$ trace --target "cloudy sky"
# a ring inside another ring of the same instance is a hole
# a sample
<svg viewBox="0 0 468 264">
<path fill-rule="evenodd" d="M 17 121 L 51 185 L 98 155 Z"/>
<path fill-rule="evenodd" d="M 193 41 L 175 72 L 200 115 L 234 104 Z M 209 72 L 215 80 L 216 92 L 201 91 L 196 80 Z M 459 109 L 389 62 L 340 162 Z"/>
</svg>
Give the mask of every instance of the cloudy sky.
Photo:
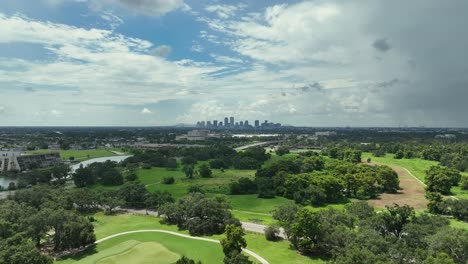
<svg viewBox="0 0 468 264">
<path fill-rule="evenodd" d="M 441 1 L 437 0 L 357 1 L 288 1 L 266 0 L 252 1 L 178 0 L 1 0 L 0 5 L 0 126 L 32 125 L 143 126 L 167 125 L 234 116 L 239 119 L 264 119 L 294 125 L 317 126 L 446 126 L 468 127 L 468 1 Z"/>
</svg>

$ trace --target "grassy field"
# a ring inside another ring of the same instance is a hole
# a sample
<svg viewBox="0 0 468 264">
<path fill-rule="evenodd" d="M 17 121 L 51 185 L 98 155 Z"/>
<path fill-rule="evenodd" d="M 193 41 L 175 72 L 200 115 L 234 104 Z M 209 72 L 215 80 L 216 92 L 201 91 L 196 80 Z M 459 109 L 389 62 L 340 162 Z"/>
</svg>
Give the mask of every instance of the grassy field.
<svg viewBox="0 0 468 264">
<path fill-rule="evenodd" d="M 172 170 L 165 168 L 154 167 L 148 170 L 141 169 L 136 172 L 140 181 L 146 185 L 149 191 L 153 191 L 158 190 L 163 191 L 165 190 L 169 192 L 176 198 L 186 195 L 190 186 L 194 185 L 199 186 L 207 193 L 229 194 L 229 184 L 232 182 L 237 180 L 242 177 L 254 178 L 255 170 L 241 170 L 227 169 L 223 171 L 214 169 L 212 178 L 206 178 L 196 177 L 193 179 L 187 179 L 181 169 Z M 175 183 L 168 185 L 162 183 L 163 178 L 171 176 L 175 178 Z"/>
<path fill-rule="evenodd" d="M 450 226 L 454 228 L 463 229 L 467 230 L 468 232 L 468 223 L 466 222 L 461 221 L 454 219 L 450 219 Z"/>
<path fill-rule="evenodd" d="M 417 158 L 413 159 L 394 159 L 394 154 L 387 154 L 383 157 L 375 157 L 370 153 L 363 152 L 362 156 L 363 160 L 368 160 L 366 159 L 370 157 L 372 161 L 381 163 L 403 167 L 409 170 L 413 175 L 419 179 L 424 182 L 425 175 L 425 171 L 429 169 L 432 166 L 438 165 L 438 162 L 434 161 L 430 161 Z"/>
<path fill-rule="evenodd" d="M 191 258 L 202 260 L 203 263 L 222 263 L 222 251 L 219 245 L 212 243 L 186 239 L 159 233 L 138 233 L 118 237 L 108 240 L 96 246 L 95 250 L 91 250 L 84 255 L 55 262 L 58 264 L 67 264 L 72 263 L 89 264 L 101 262 L 88 262 L 91 259 L 97 258 L 104 261 L 106 257 L 122 254 L 131 249 L 125 244 L 121 245 L 127 241 L 138 241 L 138 243 L 157 242 L 169 250 L 180 255 L 183 254 Z M 114 234 L 127 231 L 147 229 L 160 229 L 179 232 L 187 235 L 188 231 L 178 231 L 176 226 L 163 225 L 159 223 L 160 219 L 152 216 L 123 214 L 114 216 L 107 216 L 101 213 L 94 215 L 97 220 L 95 223 L 95 232 L 98 239 Z M 289 242 L 285 241 L 271 242 L 267 241 L 262 234 L 247 233 L 246 237 L 247 243 L 247 248 L 262 256 L 272 264 L 292 263 L 295 264 L 303 263 L 308 264 L 315 264 L 326 263 L 318 259 L 313 259 L 300 255 L 294 250 L 289 248 Z M 209 238 L 216 239 L 222 239 L 224 235 L 216 235 Z M 116 247 L 111 253 L 103 251 Z M 204 260 L 205 254 L 211 259 Z M 104 257 L 94 257 L 103 254 Z M 132 261 L 131 263 L 145 263 Z M 123 262 L 114 262 L 117 263 L 125 263 Z"/>
<path fill-rule="evenodd" d="M 67 160 L 71 158 L 69 157 L 73 157 L 78 161 L 82 161 L 94 158 L 104 157 L 111 156 L 115 156 L 117 155 L 110 151 L 121 151 L 118 149 L 92 149 L 88 150 L 59 150 L 60 155 L 62 159 Z M 50 150 L 36 150 L 34 151 L 28 151 L 28 153 L 40 154 L 54 152 Z"/>
<path fill-rule="evenodd" d="M 394 154 L 388 154 L 384 157 L 375 157 L 370 153 L 363 153 L 362 156 L 363 160 L 368 160 L 366 159 L 370 157 L 372 161 L 389 165 L 394 165 L 399 166 L 405 168 L 410 171 L 413 175 L 419 179 L 424 182 L 425 176 L 425 171 L 427 170 L 432 166 L 438 165 L 439 163 L 435 161 L 431 161 L 420 159 L 394 159 Z M 452 187 L 451 191 L 454 196 L 461 199 L 468 199 L 468 190 L 463 190 L 459 187 Z M 468 175 L 468 173 L 464 171 L 463 175 Z"/>
</svg>

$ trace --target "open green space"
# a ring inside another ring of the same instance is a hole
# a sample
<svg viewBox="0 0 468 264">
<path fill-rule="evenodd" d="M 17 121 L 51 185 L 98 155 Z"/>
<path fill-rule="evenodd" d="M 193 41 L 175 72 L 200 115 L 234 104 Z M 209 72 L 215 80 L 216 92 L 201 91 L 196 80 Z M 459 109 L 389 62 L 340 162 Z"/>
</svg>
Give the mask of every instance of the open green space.
<svg viewBox="0 0 468 264">
<path fill-rule="evenodd" d="M 194 185 L 199 186 L 207 193 L 229 194 L 229 184 L 237 180 L 242 177 L 254 178 L 255 174 L 255 170 L 246 170 L 226 169 L 225 171 L 214 169 L 212 178 L 206 178 L 196 177 L 192 179 L 187 179 L 181 169 L 182 168 L 175 169 L 171 169 L 156 167 L 154 167 L 148 170 L 144 169 L 139 169 L 137 172 L 138 177 L 141 182 L 146 185 L 149 191 L 153 191 L 157 190 L 162 191 L 168 191 L 176 198 L 186 195 L 190 186 Z M 163 184 L 162 181 L 164 177 L 171 177 L 171 176 L 175 178 L 175 184 Z"/>
<path fill-rule="evenodd" d="M 388 165 L 394 165 L 402 167 L 408 170 L 416 177 L 420 180 L 424 182 L 426 170 L 428 170 L 431 166 L 435 166 L 439 164 L 438 162 L 434 161 L 425 160 L 417 158 L 411 159 L 394 159 L 394 154 L 387 154 L 383 157 L 374 157 L 371 153 L 363 152 L 362 155 L 363 160 L 367 160 L 369 157 L 374 162 L 382 163 Z M 460 186 L 456 186 L 451 189 L 452 194 L 458 198 L 463 199 L 468 199 L 468 190 L 461 190 Z M 468 175 L 468 172 L 463 172 L 462 175 Z"/>
<path fill-rule="evenodd" d="M 439 164 L 438 162 L 434 161 L 425 160 L 417 158 L 411 159 L 394 159 L 394 154 L 387 154 L 383 157 L 375 157 L 370 153 L 363 152 L 362 155 L 363 160 L 367 160 L 367 158 L 371 158 L 372 161 L 389 165 L 394 165 L 406 168 L 408 170 L 416 177 L 420 180 L 424 182 L 425 177 L 425 173 L 431 166 L 435 166 Z"/>
<path fill-rule="evenodd" d="M 91 149 L 87 150 L 59 150 L 60 155 L 62 159 L 67 160 L 71 158 L 69 157 L 73 157 L 78 161 L 82 161 L 94 158 L 113 156 L 114 156 L 118 155 L 112 152 L 113 151 L 117 151 L 121 152 L 121 150 L 119 149 Z M 28 151 L 28 153 L 38 154 L 42 154 L 47 153 L 54 152 L 56 151 L 50 150 L 35 150 L 33 151 Z"/>
<path fill-rule="evenodd" d="M 121 244 L 127 241 L 136 241 L 140 243 L 155 242 L 160 244 L 169 250 L 180 255 L 185 255 L 191 258 L 202 261 L 202 263 L 222 263 L 222 250 L 220 245 L 213 243 L 189 239 L 168 234 L 158 233 L 134 233 L 113 238 L 98 244 L 95 248 L 74 257 L 55 262 L 58 264 L 63 264 L 76 263 L 83 264 L 102 263 L 89 261 L 104 260 L 108 257 L 119 255 L 133 248 L 127 244 Z M 152 229 L 159 229 L 173 231 L 188 235 L 188 231 L 178 231 L 176 226 L 164 225 L 159 223 L 160 218 L 152 216 L 123 214 L 112 216 L 105 215 L 102 213 L 98 213 L 93 216 L 98 221 L 94 222 L 96 237 L 98 239 L 122 232 L 135 230 Z M 247 249 L 251 250 L 264 258 L 272 264 L 294 263 L 317 264 L 326 262 L 319 259 L 314 259 L 298 254 L 296 250 L 290 248 L 290 243 L 286 241 L 271 242 L 266 240 L 263 234 L 248 233 L 245 237 L 247 242 Z M 216 239 L 222 239 L 224 235 L 216 235 L 209 238 Z M 131 263 L 139 264 L 145 262 L 140 262 L 132 261 Z M 125 262 L 115 262 L 116 264 Z"/>
<path fill-rule="evenodd" d="M 468 222 L 466 222 L 454 219 L 450 219 L 450 226 L 454 228 L 463 229 L 468 230 Z"/>
</svg>

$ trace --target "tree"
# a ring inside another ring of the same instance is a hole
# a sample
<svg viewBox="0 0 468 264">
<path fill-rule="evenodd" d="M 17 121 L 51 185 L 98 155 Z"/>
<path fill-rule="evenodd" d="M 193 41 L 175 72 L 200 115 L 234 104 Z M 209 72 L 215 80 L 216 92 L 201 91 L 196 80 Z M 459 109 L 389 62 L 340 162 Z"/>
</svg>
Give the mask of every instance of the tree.
<svg viewBox="0 0 468 264">
<path fill-rule="evenodd" d="M 399 239 L 402 235 L 403 229 L 406 224 L 411 222 L 415 218 L 415 213 L 413 208 L 406 205 L 402 206 L 395 204 L 391 206 L 386 206 L 386 210 L 376 216 L 381 220 L 376 222 L 382 224 L 376 227 L 384 236 L 393 235 Z"/>
<path fill-rule="evenodd" d="M 144 208 L 145 206 L 145 201 L 148 194 L 148 192 L 144 184 L 136 183 L 130 183 L 132 184 L 125 185 L 121 188 L 119 189 L 119 193 L 125 203 L 125 205 L 134 208 Z"/>
<path fill-rule="evenodd" d="M 185 256 L 183 256 L 174 264 L 201 264 L 201 262 L 200 261 L 196 262 L 192 259 L 189 258 Z"/>
<path fill-rule="evenodd" d="M 231 194 L 252 194 L 256 193 L 257 189 L 257 187 L 256 183 L 252 180 L 246 177 L 241 177 L 237 182 L 233 182 L 229 185 Z"/>
<path fill-rule="evenodd" d="M 279 147 L 279 149 L 278 147 L 276 151 L 275 151 L 277 155 L 282 156 L 289 153 L 290 152 L 289 148 L 285 147 Z"/>
<path fill-rule="evenodd" d="M 163 183 L 166 184 L 174 184 L 175 182 L 175 178 L 172 176 L 167 176 L 169 177 L 164 177 L 163 179 Z"/>
<path fill-rule="evenodd" d="M 184 165 L 183 170 L 183 171 L 188 179 L 192 179 L 193 178 L 194 170 L 193 165 Z"/>
<path fill-rule="evenodd" d="M 123 177 L 121 173 L 115 168 L 106 168 L 102 173 L 100 178 L 100 182 L 104 185 L 122 185 L 123 183 Z"/>
<path fill-rule="evenodd" d="M 206 164 L 202 164 L 199 168 L 199 173 L 201 177 L 206 178 L 211 178 L 212 176 L 212 171 L 208 165 Z"/>
<path fill-rule="evenodd" d="M 155 191 L 155 192 L 148 194 L 146 200 L 145 199 L 146 208 L 149 209 L 159 210 L 162 206 L 168 203 L 172 203 L 175 201 L 171 194 L 169 192 L 165 191 L 161 192 L 162 191 Z"/>
<path fill-rule="evenodd" d="M 166 167 L 170 169 L 176 169 L 178 168 L 178 164 L 176 159 L 172 158 L 169 158 L 166 163 Z"/>
<path fill-rule="evenodd" d="M 425 198 L 429 201 L 427 207 L 429 212 L 434 214 L 438 214 L 442 212 L 443 210 L 444 205 L 444 201 L 442 196 L 440 193 L 436 192 L 431 192 L 427 190 L 426 189 Z"/>
<path fill-rule="evenodd" d="M 435 256 L 436 257 L 430 256 L 425 260 L 421 263 L 424 264 L 456 264 L 450 256 L 445 253 L 440 253 Z"/>
<path fill-rule="evenodd" d="M 400 189 L 399 185 L 399 181 L 398 174 L 388 166 L 379 166 L 377 170 L 377 172 L 382 180 L 383 191 L 386 192 L 391 193 L 395 193 Z"/>
<path fill-rule="evenodd" d="M 247 245 L 245 238 L 244 239 L 245 234 L 244 229 L 241 227 L 233 225 L 227 225 L 225 229 L 226 237 L 221 240 L 221 243 L 225 256 L 229 256 L 233 254 L 234 253 L 240 253 L 242 250 L 243 247 L 244 249 Z"/>
<path fill-rule="evenodd" d="M 465 264 L 468 259 L 468 231 L 463 229 L 448 228 L 444 228 L 431 237 L 429 239 L 429 252 L 433 255 L 441 252 L 445 253 L 451 257 L 456 263 L 461 264 Z"/>
<path fill-rule="evenodd" d="M 428 191 L 433 192 L 439 192 L 442 194 L 446 195 L 450 194 L 451 187 L 454 185 L 457 185 L 461 178 L 461 176 L 459 172 L 453 169 L 445 167 L 439 166 L 432 166 L 426 173 L 426 182 Z"/>
<path fill-rule="evenodd" d="M 95 176 L 93 173 L 91 168 L 87 167 L 83 167 L 82 163 L 79 168 L 75 170 L 76 171 L 72 174 L 72 178 L 76 186 L 80 188 L 83 187 L 94 184 L 96 180 Z"/>
<path fill-rule="evenodd" d="M 112 214 L 114 209 L 124 204 L 125 201 L 121 198 L 118 191 L 100 191 L 97 197 L 98 204 L 104 209 L 105 214 Z"/>
<path fill-rule="evenodd" d="M 399 150 L 395 153 L 394 158 L 395 159 L 400 159 L 404 158 L 404 154 L 402 150 Z"/>
<path fill-rule="evenodd" d="M 132 182 L 137 180 L 138 178 L 138 177 L 135 173 L 131 173 L 129 174 L 125 177 L 126 181 Z"/>
</svg>

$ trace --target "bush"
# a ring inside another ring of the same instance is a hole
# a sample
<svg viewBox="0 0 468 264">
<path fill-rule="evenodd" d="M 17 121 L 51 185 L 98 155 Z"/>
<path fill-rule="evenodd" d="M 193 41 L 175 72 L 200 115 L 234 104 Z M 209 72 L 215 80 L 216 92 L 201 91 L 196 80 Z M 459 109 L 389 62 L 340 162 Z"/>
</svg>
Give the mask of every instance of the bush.
<svg viewBox="0 0 468 264">
<path fill-rule="evenodd" d="M 468 190 L 468 175 L 463 175 L 460 181 L 460 185 L 462 190 Z"/>
<path fill-rule="evenodd" d="M 212 171 L 208 165 L 204 164 L 202 164 L 199 169 L 199 173 L 201 177 L 206 178 L 211 178 L 212 176 Z"/>
<path fill-rule="evenodd" d="M 188 190 L 188 194 L 193 193 L 198 193 L 196 192 L 204 194 L 205 193 L 203 189 L 199 186 L 197 185 L 193 185 L 191 186 L 190 186 Z"/>
<path fill-rule="evenodd" d="M 138 178 L 136 174 L 132 173 L 130 174 L 125 177 L 127 181 L 131 181 L 129 182 L 137 180 L 137 178 Z"/>
<path fill-rule="evenodd" d="M 145 163 L 142 165 L 142 168 L 148 170 L 152 168 L 151 164 Z"/>
<path fill-rule="evenodd" d="M 274 226 L 268 226 L 264 229 L 265 233 L 265 236 L 266 240 L 271 241 L 277 241 L 279 239 L 279 235 L 280 231 L 278 227 Z"/>
<path fill-rule="evenodd" d="M 174 184 L 175 182 L 175 178 L 171 176 L 169 177 L 164 177 L 163 179 L 163 183 L 166 184 Z"/>
</svg>

